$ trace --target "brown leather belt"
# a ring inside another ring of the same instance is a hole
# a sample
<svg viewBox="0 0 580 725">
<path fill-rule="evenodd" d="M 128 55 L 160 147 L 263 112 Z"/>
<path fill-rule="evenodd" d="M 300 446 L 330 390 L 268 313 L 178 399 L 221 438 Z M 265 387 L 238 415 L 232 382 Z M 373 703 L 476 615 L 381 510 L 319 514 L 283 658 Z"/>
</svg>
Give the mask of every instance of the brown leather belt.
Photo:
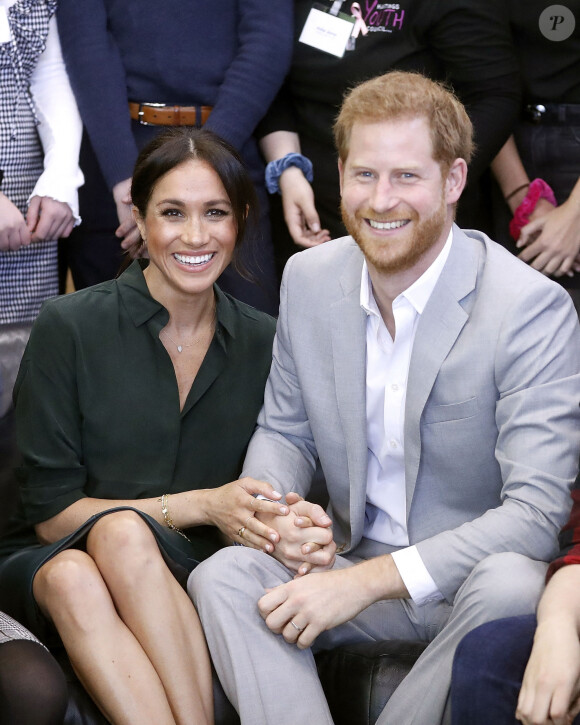
<svg viewBox="0 0 580 725">
<path fill-rule="evenodd" d="M 171 106 L 166 104 L 129 102 L 130 115 L 132 119 L 138 121 L 144 125 L 179 126 L 192 126 L 201 127 L 207 121 L 212 110 L 211 106 Z"/>
</svg>

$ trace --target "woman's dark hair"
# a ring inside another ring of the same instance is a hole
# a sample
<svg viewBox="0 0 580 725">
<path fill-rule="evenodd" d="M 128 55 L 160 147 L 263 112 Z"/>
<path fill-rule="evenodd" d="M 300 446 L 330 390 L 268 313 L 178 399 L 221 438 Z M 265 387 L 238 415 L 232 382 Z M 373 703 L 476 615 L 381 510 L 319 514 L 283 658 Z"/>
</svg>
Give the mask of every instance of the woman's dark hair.
<svg viewBox="0 0 580 725">
<path fill-rule="evenodd" d="M 146 215 L 147 207 L 157 182 L 166 174 L 178 166 L 190 160 L 198 160 L 207 163 L 218 175 L 226 191 L 231 203 L 237 230 L 236 241 L 232 264 L 243 277 L 252 278 L 241 261 L 239 252 L 242 244 L 246 243 L 250 231 L 257 231 L 259 214 L 257 197 L 253 184 L 237 151 L 227 142 L 209 130 L 187 127 L 165 129 L 144 147 L 137 158 L 132 179 L 131 193 L 132 201 L 143 219 Z"/>
</svg>

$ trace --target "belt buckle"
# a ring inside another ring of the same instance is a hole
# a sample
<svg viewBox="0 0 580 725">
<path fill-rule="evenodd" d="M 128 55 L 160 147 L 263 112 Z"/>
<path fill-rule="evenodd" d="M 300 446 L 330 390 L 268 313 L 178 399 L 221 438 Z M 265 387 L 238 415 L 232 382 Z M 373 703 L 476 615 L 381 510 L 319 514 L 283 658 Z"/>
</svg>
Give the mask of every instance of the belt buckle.
<svg viewBox="0 0 580 725">
<path fill-rule="evenodd" d="M 534 104 L 536 105 L 529 104 L 527 106 L 527 110 L 530 116 L 531 121 L 535 123 L 539 123 L 546 112 L 546 107 L 542 104 Z"/>
<path fill-rule="evenodd" d="M 167 104 L 163 103 L 148 102 L 139 103 L 138 117 L 138 123 L 147 126 L 151 126 L 158 125 L 147 122 L 143 120 L 144 112 L 142 109 L 144 107 L 159 108 L 163 108 L 167 106 Z"/>
</svg>

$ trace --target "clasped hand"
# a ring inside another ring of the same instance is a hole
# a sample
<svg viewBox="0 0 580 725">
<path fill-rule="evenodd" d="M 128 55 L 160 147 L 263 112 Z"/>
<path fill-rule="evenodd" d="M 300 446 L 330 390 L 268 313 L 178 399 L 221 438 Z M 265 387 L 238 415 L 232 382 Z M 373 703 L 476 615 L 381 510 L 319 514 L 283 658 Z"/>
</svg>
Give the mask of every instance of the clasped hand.
<svg viewBox="0 0 580 725">
<path fill-rule="evenodd" d="M 232 541 L 271 553 L 280 537 L 276 529 L 255 517 L 257 513 L 268 514 L 272 520 L 289 515 L 289 506 L 278 502 L 283 496 L 274 490 L 270 484 L 250 478 L 243 478 L 206 492 L 208 497 L 206 517 L 207 522 L 216 526 Z M 259 493 L 272 501 L 256 498 Z"/>
<path fill-rule="evenodd" d="M 578 211 L 572 202 L 567 202 L 558 207 L 554 207 L 545 200 L 541 199 L 538 203 L 529 223 L 522 230 L 517 245 L 521 250 L 519 258 L 531 264 L 531 266 L 544 274 L 556 277 L 573 274 L 577 267 L 580 251 L 580 232 L 578 228 Z"/>
<path fill-rule="evenodd" d="M 259 520 L 275 528 L 279 534 L 279 540 L 276 544 L 273 556 L 288 568 L 296 573 L 296 577 L 300 577 L 312 571 L 322 571 L 329 568 L 334 564 L 336 549 L 331 528 L 332 523 L 322 507 L 304 500 L 297 493 L 291 492 L 285 497 L 290 509 L 290 515 L 283 519 L 279 517 L 274 519 L 268 514 L 259 514 Z"/>
<path fill-rule="evenodd" d="M 74 217 L 71 209 L 68 204 L 56 200 L 49 197 L 34 196 L 30 201 L 28 210 L 25 218 L 16 206 L 4 195 L 0 193 L 0 251 L 15 251 L 34 242 L 50 241 L 69 236 L 74 226 Z"/>
</svg>

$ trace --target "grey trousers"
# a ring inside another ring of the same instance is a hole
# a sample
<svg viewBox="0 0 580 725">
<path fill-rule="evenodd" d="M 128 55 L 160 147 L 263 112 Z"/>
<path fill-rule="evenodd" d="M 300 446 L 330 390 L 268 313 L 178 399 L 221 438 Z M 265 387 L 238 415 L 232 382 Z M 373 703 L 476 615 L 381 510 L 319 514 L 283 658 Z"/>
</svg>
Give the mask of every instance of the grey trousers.
<svg viewBox="0 0 580 725">
<path fill-rule="evenodd" d="M 479 624 L 497 618 L 534 612 L 543 587 L 546 564 L 512 553 L 494 554 L 480 562 L 459 590 L 452 606 L 446 601 L 431 602 L 419 607 L 409 600 L 389 600 L 374 603 L 352 620 L 320 635 L 311 649 L 300 650 L 269 630 L 259 614 L 257 602 L 267 588 L 289 581 L 293 574 L 269 555 L 245 547 L 227 547 L 201 564 L 189 575 L 188 590 L 202 621 L 214 665 L 226 694 L 238 712 L 243 725 L 332 725 L 332 719 L 318 678 L 313 652 L 350 643 L 391 639 L 418 639 L 431 642 L 383 710 L 377 725 L 434 725 L 451 722 L 448 701 L 453 657 L 456 647 L 464 635 Z M 352 567 L 353 561 L 338 556 L 335 568 Z"/>
</svg>

